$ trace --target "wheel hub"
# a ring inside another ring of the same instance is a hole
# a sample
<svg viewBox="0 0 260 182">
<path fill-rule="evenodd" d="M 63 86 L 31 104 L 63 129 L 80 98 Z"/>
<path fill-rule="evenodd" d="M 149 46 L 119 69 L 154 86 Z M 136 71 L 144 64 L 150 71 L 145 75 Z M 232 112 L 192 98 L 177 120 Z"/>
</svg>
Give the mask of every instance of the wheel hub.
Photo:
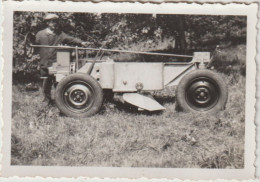
<svg viewBox="0 0 260 182">
<path fill-rule="evenodd" d="M 186 96 L 187 103 L 194 109 L 197 110 L 208 110 L 213 107 L 217 102 L 219 98 L 220 92 L 219 94 L 219 89 L 213 81 L 208 78 L 201 77 L 203 78 L 198 78 L 192 81 L 188 87 L 187 89 Z"/>
<path fill-rule="evenodd" d="M 196 89 L 195 92 L 195 98 L 197 102 L 201 103 L 205 103 L 211 98 L 210 95 L 210 90 L 208 88 L 204 87 L 200 87 Z"/>
<path fill-rule="evenodd" d="M 73 107 L 78 108 L 82 108 L 90 102 L 91 102 L 92 93 L 89 88 L 84 85 L 80 84 L 77 84 L 73 85 L 67 89 L 64 95 L 69 104 Z"/>
<path fill-rule="evenodd" d="M 73 103 L 74 100 L 75 104 L 79 104 L 84 103 L 87 99 L 88 95 L 84 92 L 81 90 L 75 90 L 77 91 L 73 91 L 71 94 L 71 99 Z"/>
</svg>

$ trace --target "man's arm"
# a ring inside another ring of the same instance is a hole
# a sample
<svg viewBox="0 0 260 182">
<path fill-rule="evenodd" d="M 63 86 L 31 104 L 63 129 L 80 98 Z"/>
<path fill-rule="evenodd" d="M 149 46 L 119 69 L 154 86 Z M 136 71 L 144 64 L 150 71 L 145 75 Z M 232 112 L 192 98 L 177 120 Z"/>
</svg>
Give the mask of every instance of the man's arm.
<svg viewBox="0 0 260 182">
<path fill-rule="evenodd" d="M 63 32 L 62 35 L 62 37 L 64 41 L 64 43 L 71 44 L 75 44 L 79 45 L 86 46 L 90 43 L 86 42 L 85 42 L 80 39 L 73 37 Z"/>
</svg>

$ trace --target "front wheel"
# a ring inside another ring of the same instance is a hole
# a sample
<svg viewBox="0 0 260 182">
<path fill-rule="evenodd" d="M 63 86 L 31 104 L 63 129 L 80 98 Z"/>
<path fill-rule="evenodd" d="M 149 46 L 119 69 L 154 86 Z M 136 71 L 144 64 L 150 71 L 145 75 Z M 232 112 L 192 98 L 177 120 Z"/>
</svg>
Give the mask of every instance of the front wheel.
<svg viewBox="0 0 260 182">
<path fill-rule="evenodd" d="M 58 83 L 56 90 L 56 95 L 55 100 L 57 105 L 61 112 L 68 116 L 73 117 L 87 117 L 96 114 L 100 109 L 102 105 L 103 101 L 103 93 L 102 89 L 100 85 L 94 78 L 89 75 L 80 73 L 78 73 L 67 76 Z"/>
<path fill-rule="evenodd" d="M 225 83 L 221 77 L 213 71 L 207 70 L 201 69 L 203 70 L 195 70 L 183 77 L 178 86 L 176 92 L 176 101 L 177 107 L 185 111 L 208 112 L 213 112 L 218 111 L 224 109 L 228 98 L 228 92 L 227 87 Z"/>
</svg>

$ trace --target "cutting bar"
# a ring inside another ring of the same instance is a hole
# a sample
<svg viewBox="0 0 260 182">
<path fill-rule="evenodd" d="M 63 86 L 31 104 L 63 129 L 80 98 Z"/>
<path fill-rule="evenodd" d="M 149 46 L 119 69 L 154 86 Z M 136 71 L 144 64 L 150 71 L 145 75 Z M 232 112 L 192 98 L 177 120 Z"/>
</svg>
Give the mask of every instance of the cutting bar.
<svg viewBox="0 0 260 182">
<path fill-rule="evenodd" d="M 136 51 L 122 50 L 112 49 L 96 48 L 91 48 L 77 47 L 77 50 L 83 50 L 100 51 L 112 52 L 125 53 L 139 54 L 150 55 L 164 56 L 175 57 L 180 57 L 191 58 L 194 56 L 188 55 L 173 54 L 163 53 L 150 52 Z M 29 45 L 32 47 L 44 48 L 48 48 L 65 49 L 76 49 L 76 47 L 68 46 L 57 46 L 41 45 Z"/>
</svg>

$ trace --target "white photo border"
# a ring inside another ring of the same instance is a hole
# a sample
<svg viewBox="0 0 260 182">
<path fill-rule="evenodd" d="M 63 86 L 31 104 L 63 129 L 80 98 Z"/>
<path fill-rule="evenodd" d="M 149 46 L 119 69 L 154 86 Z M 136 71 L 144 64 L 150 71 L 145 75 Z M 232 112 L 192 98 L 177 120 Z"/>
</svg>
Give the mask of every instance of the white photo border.
<svg viewBox="0 0 260 182">
<path fill-rule="evenodd" d="M 2 176 L 30 176 L 53 177 L 74 177 L 83 176 L 105 178 L 103 177 L 118 178 L 138 178 L 142 177 L 151 178 L 163 178 L 174 179 L 172 178 L 199 180 L 204 179 L 253 179 L 255 174 L 255 168 L 253 165 L 255 161 L 255 150 L 256 146 L 255 135 L 255 124 L 256 82 L 256 41 L 257 5 L 256 3 L 248 5 L 242 4 L 202 4 L 172 3 L 152 4 L 130 3 L 122 2 L 118 3 L 104 2 L 99 3 L 83 2 L 53 2 L 45 1 L 39 2 L 33 1 L 15 2 L 9 1 L 3 3 L 4 16 L 3 31 L 3 55 L 4 61 L 2 81 L 3 89 L 3 102 L 2 113 L 4 122 L 2 139 L 3 143 L 2 154 L 3 152 L 2 169 Z M 245 165 L 244 169 L 182 169 L 178 168 L 174 169 L 166 168 L 130 168 L 116 167 L 112 168 L 104 167 L 79 167 L 41 166 L 10 166 L 11 116 L 11 104 L 12 66 L 12 48 L 13 14 L 14 11 L 45 11 L 68 12 L 82 12 L 86 11 L 90 13 L 102 12 L 103 13 L 161 13 L 188 14 L 193 14 L 236 15 L 247 15 L 247 71 L 246 83 L 246 106 L 245 149 Z"/>
</svg>

